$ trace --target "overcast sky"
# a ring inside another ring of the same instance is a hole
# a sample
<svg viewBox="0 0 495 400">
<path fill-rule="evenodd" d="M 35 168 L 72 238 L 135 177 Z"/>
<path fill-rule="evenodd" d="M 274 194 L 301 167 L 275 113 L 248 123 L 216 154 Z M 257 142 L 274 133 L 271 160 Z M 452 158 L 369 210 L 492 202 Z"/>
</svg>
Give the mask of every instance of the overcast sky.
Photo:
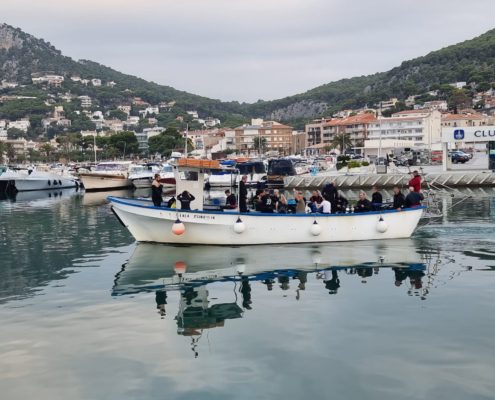
<svg viewBox="0 0 495 400">
<path fill-rule="evenodd" d="M 388 70 L 404 60 L 423 55 L 430 51 L 474 37 L 494 27 L 495 1 L 491 0 L 373 0 L 81 0 L 0 0 L 0 20 L 49 41 L 68 56 L 93 60 L 127 73 L 194 93 L 224 100 L 255 101 L 259 99 L 270 100 L 305 91 L 321 84 L 342 78 Z"/>
</svg>

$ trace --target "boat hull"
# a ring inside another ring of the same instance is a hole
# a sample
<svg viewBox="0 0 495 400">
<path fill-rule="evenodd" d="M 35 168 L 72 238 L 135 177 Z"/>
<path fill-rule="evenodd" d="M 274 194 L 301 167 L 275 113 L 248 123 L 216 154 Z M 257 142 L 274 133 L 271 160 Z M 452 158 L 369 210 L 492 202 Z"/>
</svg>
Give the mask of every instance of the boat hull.
<svg viewBox="0 0 495 400">
<path fill-rule="evenodd" d="M 132 179 L 131 178 L 132 184 L 135 188 L 150 188 L 152 183 L 153 179 L 152 177 L 148 177 L 144 178 L 140 178 Z"/>
<path fill-rule="evenodd" d="M 114 189 L 131 187 L 132 183 L 126 176 L 122 175 L 95 174 L 89 173 L 80 174 L 80 178 L 83 184 L 86 191 L 106 190 L 110 190 Z"/>
<path fill-rule="evenodd" d="M 423 213 L 423 207 L 401 211 L 395 210 L 357 214 L 339 214 L 335 215 L 311 214 L 292 215 L 288 214 L 271 214 L 249 213 L 240 215 L 245 228 L 242 233 L 236 233 L 233 228 L 240 214 L 225 212 L 183 211 L 153 206 L 150 201 L 108 197 L 114 211 L 122 223 L 139 242 L 150 242 L 180 244 L 241 245 L 338 242 L 384 239 L 407 238 L 412 235 Z M 172 227 L 177 218 L 185 225 L 185 232 L 179 236 L 172 232 Z M 380 218 L 383 218 L 386 228 L 383 232 L 379 231 Z M 320 228 L 317 235 L 313 226 L 315 221 Z"/>
<path fill-rule="evenodd" d="M 13 177 L 2 177 L 0 180 L 0 190 L 5 191 L 15 191 L 19 192 L 30 191 L 53 190 L 79 187 L 76 179 L 53 175 L 54 176 L 45 176 L 41 177 L 33 176 L 19 177 L 21 176 Z"/>
</svg>

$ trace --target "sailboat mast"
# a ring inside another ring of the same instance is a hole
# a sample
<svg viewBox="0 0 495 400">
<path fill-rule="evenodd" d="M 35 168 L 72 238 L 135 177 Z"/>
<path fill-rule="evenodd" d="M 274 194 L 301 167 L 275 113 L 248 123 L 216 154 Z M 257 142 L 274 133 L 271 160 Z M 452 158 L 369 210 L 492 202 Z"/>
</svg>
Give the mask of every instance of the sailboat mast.
<svg viewBox="0 0 495 400">
<path fill-rule="evenodd" d="M 184 154 L 187 159 L 188 150 L 187 148 L 188 146 L 188 124 L 186 124 L 185 139 L 185 149 Z"/>
</svg>

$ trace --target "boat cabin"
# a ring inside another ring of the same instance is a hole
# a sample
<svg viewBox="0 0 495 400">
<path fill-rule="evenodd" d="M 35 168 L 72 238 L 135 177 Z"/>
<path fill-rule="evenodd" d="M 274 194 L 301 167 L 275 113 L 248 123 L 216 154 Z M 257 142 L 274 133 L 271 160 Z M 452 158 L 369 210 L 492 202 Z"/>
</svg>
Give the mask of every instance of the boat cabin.
<svg viewBox="0 0 495 400">
<path fill-rule="evenodd" d="M 198 210 L 202 211 L 204 208 L 204 190 L 205 174 L 215 171 L 227 171 L 230 173 L 238 173 L 237 169 L 233 167 L 223 166 L 216 160 L 179 159 L 177 164 L 174 168 L 174 173 L 176 184 L 176 198 L 185 191 L 187 191 L 194 196 L 195 200 L 192 201 L 190 206 L 192 210 Z"/>
</svg>

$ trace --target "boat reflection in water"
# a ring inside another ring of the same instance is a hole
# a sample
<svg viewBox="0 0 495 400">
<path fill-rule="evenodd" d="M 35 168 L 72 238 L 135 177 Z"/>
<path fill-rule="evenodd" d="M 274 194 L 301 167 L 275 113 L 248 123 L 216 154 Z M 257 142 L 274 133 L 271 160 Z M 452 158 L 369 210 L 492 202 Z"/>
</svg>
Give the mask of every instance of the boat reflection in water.
<svg viewBox="0 0 495 400">
<path fill-rule="evenodd" d="M 20 203 L 28 203 L 34 207 L 37 206 L 45 206 L 54 202 L 65 199 L 68 199 L 81 194 L 81 191 L 77 188 L 67 188 L 65 189 L 58 189 L 38 191 L 29 191 L 12 193 L 0 192 L 0 200 L 7 200 L 13 203 L 15 202 Z"/>
<path fill-rule="evenodd" d="M 112 292 L 113 296 L 134 295 L 138 293 L 155 292 L 156 306 L 163 319 L 166 313 L 167 298 L 172 294 L 178 292 L 180 300 L 176 318 L 178 335 L 192 336 L 192 348 L 197 357 L 196 343 L 203 330 L 224 326 L 226 320 L 242 318 L 244 311 L 252 308 L 251 286 L 257 282 L 270 291 L 276 286 L 285 291 L 295 284 L 296 299 L 299 300 L 308 280 L 319 280 L 324 284 L 316 286 L 333 294 L 337 294 L 341 285 L 339 274 L 356 275 L 364 283 L 383 268 L 392 270 L 391 283 L 400 286 L 409 279 L 411 287 L 410 292 L 422 289 L 422 281 L 426 267 L 422 255 L 417 252 L 413 241 L 408 239 L 353 244 L 273 246 L 236 247 L 192 246 L 177 246 L 150 244 L 138 244 L 131 258 L 116 275 Z M 232 301 L 212 304 L 207 285 L 214 282 L 231 282 L 234 286 Z M 425 293 L 416 292 L 423 298 Z"/>
<path fill-rule="evenodd" d="M 107 199 L 106 199 L 109 193 L 116 196 L 129 196 L 131 192 L 129 189 L 122 189 L 120 190 L 116 190 L 109 192 L 110 191 L 100 192 L 89 192 L 85 191 L 83 198 L 83 203 L 82 201 L 83 206 L 98 206 L 103 205 L 108 203 Z"/>
</svg>

